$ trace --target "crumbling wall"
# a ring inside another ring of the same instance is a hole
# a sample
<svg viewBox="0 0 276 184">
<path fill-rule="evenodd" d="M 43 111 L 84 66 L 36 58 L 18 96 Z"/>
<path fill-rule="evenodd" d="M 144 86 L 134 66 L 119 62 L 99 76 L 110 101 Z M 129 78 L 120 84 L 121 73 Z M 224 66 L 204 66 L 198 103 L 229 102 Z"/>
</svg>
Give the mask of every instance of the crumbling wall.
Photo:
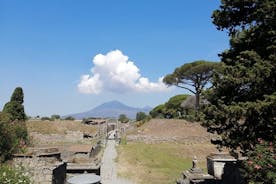
<svg viewBox="0 0 276 184">
<path fill-rule="evenodd" d="M 26 175 L 28 175 L 35 184 L 50 184 L 55 183 L 54 180 L 58 181 L 59 182 L 55 184 L 61 184 L 65 182 L 66 170 L 66 163 L 61 162 L 57 161 L 56 160 L 55 158 L 45 157 L 38 157 L 34 156 L 36 157 L 14 157 L 13 162 L 14 166 L 18 167 L 19 166 L 23 166 L 25 169 Z"/>
</svg>

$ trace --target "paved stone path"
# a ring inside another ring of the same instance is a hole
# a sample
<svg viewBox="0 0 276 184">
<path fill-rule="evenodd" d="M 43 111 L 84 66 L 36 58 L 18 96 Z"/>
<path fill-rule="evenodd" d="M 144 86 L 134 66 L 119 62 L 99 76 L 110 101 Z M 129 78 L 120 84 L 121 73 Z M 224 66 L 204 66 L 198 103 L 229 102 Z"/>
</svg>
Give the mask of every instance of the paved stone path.
<svg viewBox="0 0 276 184">
<path fill-rule="evenodd" d="M 103 157 L 102 162 L 101 170 L 102 184 L 133 184 L 133 183 L 125 179 L 117 177 L 117 168 L 116 163 L 114 160 L 117 156 L 117 152 L 115 147 L 116 145 L 116 144 L 115 140 L 108 140 L 104 153 Z"/>
</svg>

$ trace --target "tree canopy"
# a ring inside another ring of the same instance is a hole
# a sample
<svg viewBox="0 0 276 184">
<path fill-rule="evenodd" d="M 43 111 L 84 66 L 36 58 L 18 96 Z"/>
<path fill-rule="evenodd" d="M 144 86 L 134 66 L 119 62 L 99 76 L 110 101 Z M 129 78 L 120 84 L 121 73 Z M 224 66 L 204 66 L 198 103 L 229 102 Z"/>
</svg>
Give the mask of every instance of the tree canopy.
<svg viewBox="0 0 276 184">
<path fill-rule="evenodd" d="M 170 85 L 174 85 L 178 87 L 183 88 L 189 91 L 194 94 L 195 94 L 196 98 L 196 102 L 195 106 L 197 110 L 199 107 L 199 98 L 202 91 L 207 84 L 210 80 L 212 76 L 214 68 L 218 63 L 209 61 L 199 60 L 200 61 L 196 61 L 189 63 L 185 64 L 175 69 L 173 73 L 171 74 L 166 75 L 163 80 L 166 84 Z"/>
<path fill-rule="evenodd" d="M 24 122 L 23 122 L 26 118 L 26 116 L 24 112 L 24 107 L 22 104 L 24 100 L 23 99 L 24 97 L 22 88 L 18 87 L 14 91 L 11 97 L 11 98 L 10 102 L 6 103 L 4 107 L 3 112 L 0 112 L 0 163 L 5 161 L 11 158 L 11 155 L 16 152 L 18 152 L 24 148 L 28 142 L 28 138 L 27 129 Z"/>
<path fill-rule="evenodd" d="M 140 121 L 146 119 L 148 117 L 145 112 L 137 112 L 136 115 L 136 121 Z"/>
<path fill-rule="evenodd" d="M 222 63 L 221 67 L 214 73 L 212 89 L 206 95 L 210 103 L 204 111 L 206 121 L 202 124 L 207 127 L 208 131 L 219 134 L 220 138 L 213 143 L 230 148 L 234 152 L 240 150 L 244 155 L 249 156 L 249 161 L 253 161 L 252 156 L 260 146 L 260 141 L 268 143 L 272 152 L 270 155 L 275 155 L 276 121 L 276 40 L 276 29 L 275 31 L 276 19 L 275 14 L 276 4 L 275 0 L 222 0 L 220 8 L 213 13 L 213 22 L 219 30 L 228 30 L 230 37 L 230 48 L 222 53 L 220 55 Z M 271 176 L 268 171 L 276 167 L 275 163 L 269 163 L 273 168 L 269 168 L 267 163 L 262 161 L 269 159 L 259 159 L 261 162 L 255 163 L 248 167 L 262 174 L 262 176 L 254 175 L 247 175 L 249 181 L 268 183 L 276 183 L 276 175 L 274 169 L 274 176 Z M 253 172 L 249 168 L 246 172 Z"/>
<path fill-rule="evenodd" d="M 150 111 L 150 115 L 154 118 L 180 118 L 180 114 L 183 112 L 183 108 L 181 107 L 181 103 L 190 95 L 183 94 L 185 95 L 176 95 L 172 97 L 164 104 L 159 105 L 155 107 L 155 108 Z"/>
<path fill-rule="evenodd" d="M 122 123 L 127 123 L 129 120 L 129 118 L 124 114 L 120 114 L 118 120 Z"/>
<path fill-rule="evenodd" d="M 6 113 L 10 114 L 11 118 L 11 121 L 18 120 L 26 120 L 27 117 L 25 113 L 23 104 L 24 100 L 24 98 L 23 89 L 21 87 L 17 87 L 14 91 L 9 102 L 5 104 L 4 109 L 3 107 L 3 112 Z"/>
</svg>

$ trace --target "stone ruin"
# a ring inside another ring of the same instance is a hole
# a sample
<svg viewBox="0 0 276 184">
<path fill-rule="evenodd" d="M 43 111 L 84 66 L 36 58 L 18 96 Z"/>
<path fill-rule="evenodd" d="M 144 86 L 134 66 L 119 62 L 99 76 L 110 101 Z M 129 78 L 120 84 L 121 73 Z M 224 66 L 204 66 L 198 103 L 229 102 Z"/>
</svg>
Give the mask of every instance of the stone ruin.
<svg viewBox="0 0 276 184">
<path fill-rule="evenodd" d="M 60 184 L 65 182 L 66 180 L 66 163 L 62 162 L 60 156 L 61 155 L 57 148 L 29 148 L 26 153 L 22 154 L 14 154 L 13 157 L 13 164 L 15 167 L 22 166 L 26 169 L 25 171 L 27 175 L 31 178 L 34 183 L 39 184 Z"/>
<path fill-rule="evenodd" d="M 238 166 L 240 160 L 238 160 L 233 157 L 228 153 L 213 153 L 208 156 L 207 157 L 207 167 L 208 173 L 204 173 L 202 169 L 200 169 L 197 165 L 197 161 L 196 156 L 193 160 L 193 165 L 191 169 L 187 170 L 182 173 L 182 177 L 175 182 L 178 184 L 240 184 L 242 183 L 242 179 L 239 171 Z"/>
</svg>

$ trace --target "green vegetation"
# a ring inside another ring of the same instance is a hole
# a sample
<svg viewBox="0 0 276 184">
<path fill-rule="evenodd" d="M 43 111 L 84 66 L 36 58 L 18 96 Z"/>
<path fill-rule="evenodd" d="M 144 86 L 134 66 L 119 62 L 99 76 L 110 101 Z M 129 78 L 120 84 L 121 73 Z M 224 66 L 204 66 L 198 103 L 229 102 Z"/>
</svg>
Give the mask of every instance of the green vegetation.
<svg viewBox="0 0 276 184">
<path fill-rule="evenodd" d="M 127 167 L 127 171 L 119 173 L 125 177 L 130 177 L 134 180 L 138 180 L 138 183 L 148 183 L 150 180 L 150 183 L 166 184 L 170 183 L 173 184 L 183 170 L 191 168 L 192 164 L 192 158 L 187 157 L 186 155 L 182 154 L 184 147 L 176 144 L 155 144 L 135 143 L 126 144 L 120 145 L 118 149 L 119 155 L 119 159 L 120 165 L 124 163 L 124 167 Z M 200 162 L 200 167 L 206 167 L 205 163 Z"/>
<path fill-rule="evenodd" d="M 16 88 L 12 95 L 10 102 L 6 103 L 4 107 L 3 112 L 0 112 L 0 162 L 4 162 L 9 159 L 10 159 L 12 154 L 16 152 L 24 151 L 25 147 L 28 142 L 28 136 L 27 131 L 24 120 L 26 119 L 26 116 L 24 112 L 24 107 L 22 104 L 24 100 L 23 99 L 23 92 L 22 88 L 18 87 L 19 88 Z"/>
<path fill-rule="evenodd" d="M 75 120 L 75 118 L 71 116 L 67 116 L 67 117 L 63 119 L 65 120 Z"/>
<path fill-rule="evenodd" d="M 19 121 L 23 120 L 23 121 L 27 119 L 27 117 L 24 111 L 24 107 L 23 104 L 24 100 L 24 96 L 23 91 L 21 87 L 17 87 L 14 91 L 9 102 L 5 104 L 4 109 L 3 107 L 3 112 L 9 114 L 10 116 L 10 121 L 19 120 Z"/>
<path fill-rule="evenodd" d="M 147 117 L 146 113 L 144 112 L 138 112 L 136 115 L 136 121 L 140 121 L 146 119 Z"/>
<path fill-rule="evenodd" d="M 159 105 L 153 109 L 150 113 L 150 115 L 154 118 L 181 118 L 181 114 L 183 113 L 183 108 L 181 107 L 181 103 L 190 95 L 177 95 L 172 97 L 168 100 L 169 101 L 164 104 Z"/>
<path fill-rule="evenodd" d="M 219 30 L 228 30 L 230 37 L 230 48 L 221 54 L 222 65 L 215 73 L 213 79 L 213 87 L 208 92 L 206 96 L 210 103 L 204 112 L 206 120 L 203 124 L 210 132 L 219 134 L 221 138 L 213 142 L 218 145 L 228 147 L 234 152 L 241 151 L 253 164 L 248 167 L 244 167 L 245 179 L 247 183 L 276 183 L 276 162 L 271 162 L 270 157 L 275 157 L 276 123 L 276 48 L 275 12 L 276 6 L 275 0 L 257 0 L 235 1 L 222 0 L 220 8 L 213 13 L 213 22 Z M 270 154 L 266 154 L 259 151 L 262 147 L 273 150 Z M 264 142 L 273 144 L 265 144 L 260 147 L 259 142 L 260 138 Z M 254 163 L 253 161 L 259 153 L 259 163 Z M 270 163 L 272 168 L 268 167 Z"/>
<path fill-rule="evenodd" d="M 19 183 L 26 184 L 30 184 L 31 182 L 28 177 L 29 176 L 24 175 L 22 168 L 12 168 L 3 163 L 10 159 L 13 153 L 20 152 L 24 151 L 28 142 L 28 136 L 27 131 L 24 120 L 26 119 L 26 117 L 23 104 L 24 100 L 23 92 L 22 88 L 19 87 L 14 90 L 10 102 L 6 103 L 4 107 L 3 112 L 0 112 L 0 171 L 0 183 L 11 184 Z"/>
<path fill-rule="evenodd" d="M 175 70 L 172 74 L 168 74 L 163 80 L 166 84 L 170 85 L 174 85 L 176 86 L 187 90 L 194 94 L 196 98 L 195 107 L 197 111 L 199 110 L 200 98 L 200 96 L 203 90 L 206 86 L 210 80 L 213 74 L 213 71 L 218 63 L 201 60 L 185 64 L 175 69 Z"/>
<path fill-rule="evenodd" d="M 54 114 L 55 115 L 51 115 L 51 119 L 54 120 L 59 120 L 60 119 L 60 115 Z"/>
<path fill-rule="evenodd" d="M 125 123 L 129 122 L 129 118 L 124 114 L 120 114 L 118 119 L 121 123 Z"/>
<path fill-rule="evenodd" d="M 45 121 L 51 121 L 53 120 L 49 117 L 45 116 L 40 118 L 42 119 L 40 120 Z"/>
<path fill-rule="evenodd" d="M 253 181 L 261 181 L 265 179 L 266 179 L 267 183 L 271 181 L 276 184 L 275 175 L 276 171 L 275 164 L 276 166 L 275 151 L 275 142 L 268 142 L 262 140 L 262 139 L 258 139 L 259 143 L 255 146 L 255 149 L 248 152 L 249 159 L 245 162 L 243 163 L 243 167 L 246 168 L 245 171 L 250 171 L 243 174 L 248 178 Z M 253 174 L 253 173 L 257 173 L 258 174 Z"/>
<path fill-rule="evenodd" d="M 142 126 L 145 122 L 147 122 L 152 118 L 150 116 L 143 112 L 138 112 L 136 115 L 136 126 L 138 127 Z"/>
<path fill-rule="evenodd" d="M 0 166 L 0 183 L 3 184 L 30 184 L 32 183 L 28 176 L 27 176 L 25 171 L 23 167 L 16 168 L 12 168 L 5 164 L 1 165 Z"/>
</svg>

